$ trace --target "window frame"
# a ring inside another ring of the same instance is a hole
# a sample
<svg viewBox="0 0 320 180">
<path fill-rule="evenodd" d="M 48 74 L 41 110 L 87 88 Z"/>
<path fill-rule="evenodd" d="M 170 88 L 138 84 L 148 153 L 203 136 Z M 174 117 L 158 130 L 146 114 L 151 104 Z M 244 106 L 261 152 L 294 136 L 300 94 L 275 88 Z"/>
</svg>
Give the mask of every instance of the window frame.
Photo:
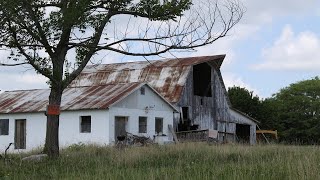
<svg viewBox="0 0 320 180">
<path fill-rule="evenodd" d="M 148 130 L 147 126 L 148 128 L 148 118 L 145 116 L 139 116 L 138 121 L 138 133 L 147 133 L 147 128 Z M 145 123 L 143 124 L 141 124 L 141 121 L 145 121 Z"/>
<path fill-rule="evenodd" d="M 140 90 L 140 95 L 145 95 L 145 87 L 141 87 Z"/>
<path fill-rule="evenodd" d="M 79 132 L 82 133 L 91 133 L 92 131 L 92 117 L 90 115 L 86 115 L 84 116 L 80 116 L 80 125 L 79 129 L 80 127 Z M 89 120 L 90 123 L 83 123 L 83 121 L 87 121 Z M 83 119 L 85 118 L 89 118 L 90 119 Z M 90 128 L 85 127 L 87 126 Z"/>
<path fill-rule="evenodd" d="M 164 127 L 163 129 L 164 125 L 163 127 L 164 123 L 164 118 L 162 117 L 155 117 L 155 132 L 157 135 L 162 134 L 163 134 L 164 131 Z M 159 120 L 161 120 L 161 131 L 158 132 L 158 125 L 157 127 L 158 123 L 157 123 Z"/>
<path fill-rule="evenodd" d="M 0 136 L 8 136 L 9 134 L 9 125 L 10 127 L 9 119 L 0 119 Z M 1 126 L 2 124 L 6 124 L 3 128 Z M 2 130 L 4 129 L 5 129 L 3 133 Z M 3 123 L 2 122 L 2 121 L 6 121 Z M 7 133 L 4 133 L 5 132 Z"/>
</svg>

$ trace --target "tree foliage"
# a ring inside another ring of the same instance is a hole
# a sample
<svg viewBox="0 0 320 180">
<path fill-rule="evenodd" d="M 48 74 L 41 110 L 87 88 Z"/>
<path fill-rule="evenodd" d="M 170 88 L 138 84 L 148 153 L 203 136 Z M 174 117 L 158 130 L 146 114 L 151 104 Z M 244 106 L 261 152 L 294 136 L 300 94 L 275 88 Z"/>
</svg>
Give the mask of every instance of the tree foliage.
<svg viewBox="0 0 320 180">
<path fill-rule="evenodd" d="M 285 141 L 289 142 L 308 143 L 319 143 L 320 137 L 320 80 L 317 76 L 315 78 L 308 80 L 298 82 L 291 85 L 285 88 L 281 89 L 279 93 L 275 94 L 272 100 L 277 107 L 276 113 L 275 113 L 273 118 L 277 121 L 277 127 L 280 133 L 280 137 Z"/>
<path fill-rule="evenodd" d="M 29 64 L 39 73 L 48 78 L 51 90 L 49 98 L 49 107 L 60 107 L 63 90 L 77 77 L 87 64 L 97 53 L 102 51 L 119 53 L 132 56 L 148 56 L 157 55 L 175 50 L 185 50 L 191 49 L 209 44 L 227 35 L 230 29 L 239 22 L 243 14 L 243 8 L 237 0 L 189 0 L 13 0 L 0 0 L 0 46 L 4 49 L 12 51 L 6 62 L 0 62 L 0 65 L 15 66 L 13 65 Z M 59 155 L 58 131 L 59 127 L 59 115 L 48 114 L 45 150 L 51 157 Z M 140 24 L 134 22 L 129 26 L 131 19 L 142 19 Z M 118 21 L 127 16 L 128 24 Z M 197 2 L 200 7 L 194 8 L 193 2 Z M 75 54 L 73 59 L 67 58 L 70 54 Z"/>
<path fill-rule="evenodd" d="M 273 95 L 273 97 L 261 100 L 256 96 L 252 96 L 253 93 L 244 88 L 237 87 L 229 88 L 228 92 L 231 103 L 236 108 L 255 118 L 261 122 L 259 125 L 262 129 L 277 130 L 281 141 L 289 143 L 296 143 L 307 144 L 320 143 L 320 79 L 316 77 L 309 80 L 300 81 L 282 89 L 277 93 Z"/>
<path fill-rule="evenodd" d="M 253 95 L 253 91 L 250 91 L 245 88 L 234 86 L 235 87 L 228 88 L 228 95 L 231 102 L 232 106 L 233 107 L 239 110 L 256 119 L 259 119 L 260 117 L 260 100 L 258 96 L 257 95 Z"/>
</svg>

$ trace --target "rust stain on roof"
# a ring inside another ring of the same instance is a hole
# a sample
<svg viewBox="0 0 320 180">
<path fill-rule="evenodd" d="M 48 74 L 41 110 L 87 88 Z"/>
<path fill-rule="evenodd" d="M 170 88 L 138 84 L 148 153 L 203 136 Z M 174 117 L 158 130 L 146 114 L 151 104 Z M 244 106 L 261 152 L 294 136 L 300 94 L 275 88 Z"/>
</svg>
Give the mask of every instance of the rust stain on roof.
<svg viewBox="0 0 320 180">
<path fill-rule="evenodd" d="M 95 109 L 105 109 L 121 99 L 122 98 L 127 96 L 132 93 L 135 89 L 140 87 L 144 83 L 127 83 L 125 84 L 112 84 L 96 86 L 89 86 L 73 88 L 68 88 L 64 90 L 61 103 L 61 110 L 72 110 Z M 5 92 L 0 94 L 0 114 L 7 113 L 39 112 L 45 111 L 46 107 L 48 104 L 48 98 L 50 93 L 50 89 L 40 89 L 36 90 L 27 90 L 13 91 Z"/>
<path fill-rule="evenodd" d="M 146 62 L 148 61 L 129 62 L 125 63 L 105 64 L 87 66 L 79 76 L 72 83 L 69 87 L 93 86 L 109 84 L 126 83 L 141 82 L 148 83 L 152 87 L 170 102 L 176 104 L 179 100 L 189 73 L 193 65 L 204 63 L 209 63 L 219 69 L 226 55 L 217 55 L 215 56 L 208 56 L 194 57 L 170 59 L 161 60 Z"/>
<path fill-rule="evenodd" d="M 127 96 L 136 88 L 146 83 L 154 89 L 170 103 L 174 103 L 178 102 L 182 93 L 189 73 L 193 65 L 204 63 L 208 63 L 219 69 L 226 55 L 218 55 L 216 56 L 209 56 L 182 58 L 161 60 L 148 62 L 146 61 L 122 63 L 110 64 L 92 65 L 86 67 L 76 80 L 73 81 L 68 88 L 64 90 L 61 105 L 61 110 L 72 110 L 95 109 L 105 109 L 122 98 Z M 43 89 L 39 90 L 26 90 L 5 92 L 0 94 L 0 113 L 12 113 L 35 112 L 45 111 L 48 102 L 48 98 L 50 93 L 50 89 Z"/>
</svg>

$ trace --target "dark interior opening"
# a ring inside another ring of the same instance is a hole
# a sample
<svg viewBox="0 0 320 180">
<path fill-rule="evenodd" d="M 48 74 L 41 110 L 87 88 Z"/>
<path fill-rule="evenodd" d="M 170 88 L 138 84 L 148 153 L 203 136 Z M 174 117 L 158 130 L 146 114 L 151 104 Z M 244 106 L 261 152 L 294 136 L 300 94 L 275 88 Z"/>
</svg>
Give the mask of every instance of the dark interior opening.
<svg viewBox="0 0 320 180">
<path fill-rule="evenodd" d="M 211 68 L 207 63 L 204 63 L 196 65 L 193 68 L 193 85 L 194 95 L 209 97 L 212 97 L 211 82 Z"/>
<path fill-rule="evenodd" d="M 249 143 L 250 141 L 250 125 L 240 124 L 236 124 L 236 131 L 237 141 L 241 143 Z"/>
<path fill-rule="evenodd" d="M 187 107 L 182 107 L 183 120 L 188 120 L 189 118 L 188 116 L 189 112 L 188 114 L 189 108 Z"/>
</svg>

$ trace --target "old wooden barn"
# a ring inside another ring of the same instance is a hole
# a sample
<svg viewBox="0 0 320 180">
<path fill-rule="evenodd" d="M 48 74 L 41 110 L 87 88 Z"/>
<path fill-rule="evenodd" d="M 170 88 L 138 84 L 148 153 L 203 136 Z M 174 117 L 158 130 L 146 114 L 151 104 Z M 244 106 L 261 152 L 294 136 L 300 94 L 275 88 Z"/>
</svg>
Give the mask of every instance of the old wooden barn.
<svg viewBox="0 0 320 180">
<path fill-rule="evenodd" d="M 252 144 L 256 143 L 256 120 L 233 108 L 229 100 L 220 70 L 222 63 L 226 55 L 216 55 L 212 56 L 193 57 L 152 61 L 145 61 L 109 64 L 103 64 L 87 66 L 77 79 L 69 87 L 95 86 L 100 85 L 125 83 L 142 82 L 147 83 L 178 109 L 181 111 L 175 115 L 174 122 L 174 127 L 179 137 L 201 137 L 204 133 L 208 133 L 209 129 L 218 131 L 218 139 L 222 142 L 246 142 Z M 191 134 L 195 136 L 188 136 Z"/>
</svg>

